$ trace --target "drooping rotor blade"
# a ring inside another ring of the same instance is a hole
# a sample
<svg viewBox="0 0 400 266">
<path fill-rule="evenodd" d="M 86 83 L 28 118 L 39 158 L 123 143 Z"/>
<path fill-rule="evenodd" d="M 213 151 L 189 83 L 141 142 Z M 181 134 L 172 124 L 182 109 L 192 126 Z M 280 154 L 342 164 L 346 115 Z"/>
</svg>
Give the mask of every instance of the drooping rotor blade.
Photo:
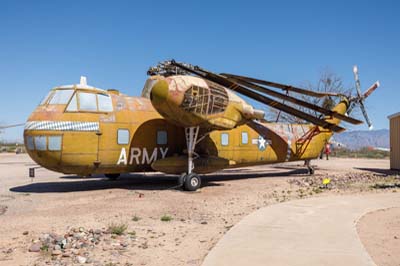
<svg viewBox="0 0 400 266">
<path fill-rule="evenodd" d="M 178 63 L 172 60 L 171 63 L 172 64 L 194 74 L 211 81 L 220 85 L 228 88 L 262 103 L 302 119 L 324 128 L 329 129 L 335 132 L 341 132 L 345 130 L 344 128 L 315 117 L 299 110 L 276 101 L 268 97 L 264 96 L 246 88 L 241 85 L 237 83 L 233 82 L 225 77 L 205 70 L 198 67 L 194 67 L 193 69 Z"/>
<path fill-rule="evenodd" d="M 21 124 L 17 124 L 4 126 L 0 126 L 0 129 L 3 129 L 15 127 L 23 126 L 26 124 L 22 123 Z"/>
<path fill-rule="evenodd" d="M 327 92 L 317 92 L 300 88 L 289 85 L 282 84 L 263 80 L 258 79 L 254 78 L 236 75 L 224 73 L 220 74 L 227 77 L 238 78 L 250 82 L 268 86 L 278 88 L 287 91 L 291 91 L 302 94 L 315 97 L 320 98 L 328 96 L 346 96 L 344 95 L 339 93 Z"/>
<path fill-rule="evenodd" d="M 345 121 L 354 124 L 362 124 L 363 122 L 359 120 L 355 119 L 325 108 L 310 103 L 275 91 L 269 89 L 246 81 L 241 78 L 237 77 L 229 77 L 228 79 L 234 82 L 239 83 L 247 87 L 255 90 L 284 100 L 316 111 L 325 115 L 331 116 Z"/>
</svg>

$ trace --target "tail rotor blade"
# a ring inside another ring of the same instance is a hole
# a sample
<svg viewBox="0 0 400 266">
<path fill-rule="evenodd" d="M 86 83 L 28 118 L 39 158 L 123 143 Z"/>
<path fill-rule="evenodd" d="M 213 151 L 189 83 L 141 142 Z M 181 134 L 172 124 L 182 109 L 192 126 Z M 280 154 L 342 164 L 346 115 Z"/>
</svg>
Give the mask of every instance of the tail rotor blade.
<svg viewBox="0 0 400 266">
<path fill-rule="evenodd" d="M 376 81 L 363 95 L 363 99 L 367 98 L 370 94 L 371 94 L 380 86 L 380 82 L 378 81 Z"/>
<path fill-rule="evenodd" d="M 356 84 L 356 88 L 358 96 L 359 97 L 361 98 L 362 96 L 361 87 L 359 78 L 358 73 L 358 68 L 356 65 L 353 67 L 353 71 Z"/>
<path fill-rule="evenodd" d="M 360 101 L 359 104 L 360 104 L 360 108 L 367 123 L 370 130 L 374 129 L 373 128 L 373 126 L 371 120 L 370 120 L 365 108 L 363 101 Z"/>
</svg>

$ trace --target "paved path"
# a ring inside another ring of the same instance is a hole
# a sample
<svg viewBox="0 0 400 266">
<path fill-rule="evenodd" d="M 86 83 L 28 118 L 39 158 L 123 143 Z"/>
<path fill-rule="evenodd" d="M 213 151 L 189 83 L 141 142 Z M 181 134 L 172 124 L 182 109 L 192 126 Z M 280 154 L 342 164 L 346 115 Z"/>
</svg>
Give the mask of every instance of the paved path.
<svg viewBox="0 0 400 266">
<path fill-rule="evenodd" d="M 321 265 L 325 266 L 338 265 L 366 266 L 375 264 L 364 248 L 358 236 L 356 229 L 356 223 L 364 214 L 375 210 L 392 207 L 400 207 L 400 193 L 381 193 L 377 194 L 340 196 L 331 196 L 292 201 L 263 208 L 246 217 L 236 225 L 221 239 L 204 260 L 203 266 L 265 265 L 306 266 Z"/>
</svg>

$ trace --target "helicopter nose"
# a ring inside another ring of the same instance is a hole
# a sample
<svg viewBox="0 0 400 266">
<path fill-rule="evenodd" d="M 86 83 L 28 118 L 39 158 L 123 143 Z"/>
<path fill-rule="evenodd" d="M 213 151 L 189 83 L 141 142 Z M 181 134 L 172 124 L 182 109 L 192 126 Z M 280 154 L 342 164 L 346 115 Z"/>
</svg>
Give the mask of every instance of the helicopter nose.
<svg viewBox="0 0 400 266">
<path fill-rule="evenodd" d="M 154 105 L 158 105 L 166 102 L 168 98 L 169 91 L 169 87 L 167 82 L 165 80 L 161 80 L 154 84 L 154 86 L 152 88 L 150 96 L 151 101 Z"/>
<path fill-rule="evenodd" d="M 25 130 L 24 135 L 24 142 L 26 150 L 30 157 L 38 164 L 42 166 L 51 170 L 55 169 L 59 166 L 61 162 L 61 158 L 62 146 L 61 147 L 62 139 L 62 135 L 49 135 L 38 133 L 34 133 L 30 131 Z"/>
</svg>

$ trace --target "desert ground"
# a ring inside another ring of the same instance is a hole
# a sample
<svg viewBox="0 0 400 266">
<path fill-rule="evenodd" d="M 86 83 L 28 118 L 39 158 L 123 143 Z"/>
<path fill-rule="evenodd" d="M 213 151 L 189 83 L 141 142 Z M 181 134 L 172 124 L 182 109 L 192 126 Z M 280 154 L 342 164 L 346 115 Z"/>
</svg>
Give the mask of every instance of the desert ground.
<svg viewBox="0 0 400 266">
<path fill-rule="evenodd" d="M 295 199 L 333 195 L 384 193 L 399 193 L 400 181 L 395 172 L 389 171 L 389 161 L 369 159 L 336 159 L 311 161 L 316 169 L 315 175 L 309 176 L 302 162 L 224 170 L 219 173 L 203 176 L 203 186 L 198 192 L 185 192 L 176 187 L 177 177 L 154 173 L 125 174 L 117 181 L 111 181 L 101 176 L 86 178 L 62 175 L 42 168 L 36 169 L 36 178 L 28 178 L 28 168 L 35 165 L 26 154 L 0 154 L 0 265 L 102 265 L 106 266 L 121 265 L 201 265 L 208 252 L 229 229 L 247 215 L 262 207 Z M 370 213 L 361 218 L 357 226 L 361 241 L 377 265 L 400 265 L 400 209 L 393 208 Z M 325 178 L 330 180 L 329 184 L 322 184 Z"/>
</svg>

